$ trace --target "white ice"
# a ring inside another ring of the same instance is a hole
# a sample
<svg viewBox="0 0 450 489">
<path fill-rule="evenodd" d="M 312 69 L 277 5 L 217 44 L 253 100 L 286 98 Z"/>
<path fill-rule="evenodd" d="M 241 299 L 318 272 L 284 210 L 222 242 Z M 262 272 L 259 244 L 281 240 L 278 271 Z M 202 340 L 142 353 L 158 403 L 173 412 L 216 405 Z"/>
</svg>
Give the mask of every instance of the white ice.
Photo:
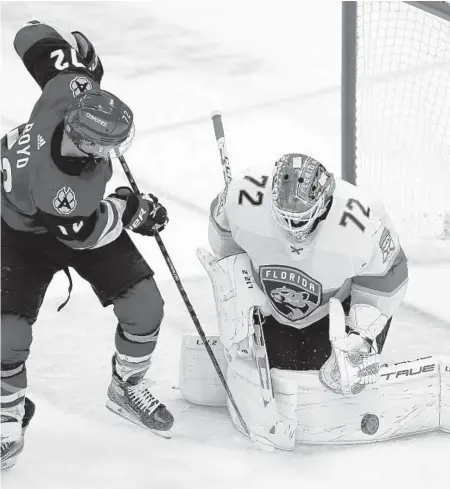
<svg viewBox="0 0 450 489">
<path fill-rule="evenodd" d="M 158 194 L 169 209 L 170 224 L 162 236 L 205 331 L 216 331 L 214 309 L 209 282 L 195 256 L 195 247 L 207 245 L 207 216 L 209 203 L 224 183 L 209 114 L 214 108 L 222 111 L 232 167 L 236 175 L 251 167 L 267 173 L 277 157 L 286 152 L 309 152 L 339 174 L 340 2 L 88 2 L 12 3 L 1 4 L 2 78 L 2 131 L 26 120 L 40 92 L 11 47 L 14 34 L 28 19 L 46 20 L 65 30 L 79 30 L 90 36 L 102 58 L 106 71 L 103 87 L 119 94 L 134 109 L 138 136 L 127 158 L 141 188 Z M 64 276 L 57 276 L 50 287 L 34 330 L 34 341 L 28 367 L 31 398 L 37 403 L 37 412 L 26 437 L 26 447 L 14 469 L 1 475 L 3 489 L 94 489 L 290 487 L 437 488 L 447 485 L 450 436 L 435 434 L 380 444 L 354 447 L 297 447 L 296 453 L 263 453 L 233 429 L 225 409 L 200 408 L 183 401 L 177 389 L 179 348 L 182 332 L 195 330 L 154 240 L 135 236 L 136 243 L 153 268 L 166 303 L 166 315 L 151 371 L 155 393 L 170 407 L 176 418 L 172 440 L 165 440 L 134 427 L 107 411 L 104 406 L 116 323 L 111 308 L 102 309 L 88 285 L 76 277 L 71 302 L 58 314 L 55 309 L 65 299 L 67 284 Z M 387 361 L 450 353 L 450 303 L 448 293 L 449 261 L 412 260 L 408 297 L 392 326 L 386 349 Z M 111 187 L 126 182 L 118 166 Z"/>
</svg>

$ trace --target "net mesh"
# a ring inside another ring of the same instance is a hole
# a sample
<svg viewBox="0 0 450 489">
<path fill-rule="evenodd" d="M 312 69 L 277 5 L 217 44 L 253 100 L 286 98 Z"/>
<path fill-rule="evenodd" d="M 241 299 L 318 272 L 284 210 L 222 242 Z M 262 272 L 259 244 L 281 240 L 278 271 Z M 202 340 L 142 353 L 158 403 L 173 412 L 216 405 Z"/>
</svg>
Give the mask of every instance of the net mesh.
<svg viewBox="0 0 450 489">
<path fill-rule="evenodd" d="M 356 164 L 357 185 L 369 187 L 381 196 L 399 232 L 410 237 L 427 238 L 431 237 L 446 238 L 450 233 L 450 22 L 444 19 L 402 2 L 359 2 L 357 12 Z"/>
</svg>

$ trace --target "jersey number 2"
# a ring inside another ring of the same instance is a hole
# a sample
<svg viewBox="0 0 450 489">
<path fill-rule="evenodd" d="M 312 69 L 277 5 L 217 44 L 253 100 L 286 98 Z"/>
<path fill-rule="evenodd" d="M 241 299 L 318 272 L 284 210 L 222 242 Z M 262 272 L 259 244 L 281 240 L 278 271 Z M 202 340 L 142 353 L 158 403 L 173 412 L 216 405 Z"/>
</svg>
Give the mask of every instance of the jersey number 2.
<svg viewBox="0 0 450 489">
<path fill-rule="evenodd" d="M 249 201 L 253 206 L 258 206 L 262 204 L 263 198 L 263 194 L 260 190 L 256 192 L 256 199 L 245 190 L 239 190 L 238 205 L 242 205 L 245 200 Z M 261 176 L 260 181 L 250 176 L 245 176 L 244 178 L 260 188 L 264 188 L 267 184 L 268 178 L 267 176 Z"/>
<path fill-rule="evenodd" d="M 366 208 L 356 199 L 351 198 L 347 201 L 346 206 L 350 211 L 344 211 L 342 215 L 341 219 L 339 223 L 342 226 L 346 227 L 349 221 L 355 225 L 363 232 L 365 231 L 365 227 L 359 219 L 353 213 L 360 211 L 364 216 L 368 218 L 370 214 L 370 208 Z"/>
</svg>

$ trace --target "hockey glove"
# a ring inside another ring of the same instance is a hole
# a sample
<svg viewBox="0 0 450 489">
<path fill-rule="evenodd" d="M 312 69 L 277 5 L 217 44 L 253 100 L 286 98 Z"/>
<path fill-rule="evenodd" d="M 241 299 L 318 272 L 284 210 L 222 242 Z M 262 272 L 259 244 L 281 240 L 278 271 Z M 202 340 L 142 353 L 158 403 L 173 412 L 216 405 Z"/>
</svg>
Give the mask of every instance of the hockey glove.
<svg viewBox="0 0 450 489">
<path fill-rule="evenodd" d="M 332 344 L 332 354 L 319 371 L 319 377 L 322 383 L 333 392 L 345 395 L 356 394 L 362 391 L 366 385 L 376 383 L 379 377 L 380 363 L 380 357 L 377 346 L 376 338 L 386 325 L 387 319 L 376 307 L 364 304 L 355 304 L 350 311 L 349 315 L 346 319 L 343 312 L 333 313 L 330 299 L 330 322 L 337 322 L 343 325 L 339 327 L 343 334 L 332 335 L 332 331 L 335 325 L 330 325 L 330 340 Z M 349 330 L 349 334 L 345 334 L 345 327 Z"/>
<path fill-rule="evenodd" d="M 77 31 L 71 33 L 75 40 L 76 40 L 78 51 L 83 61 L 87 67 L 92 73 L 95 79 L 100 83 L 102 79 L 104 72 L 102 64 L 100 59 L 96 53 L 93 45 L 85 35 Z"/>
<path fill-rule="evenodd" d="M 152 194 L 140 194 L 134 193 L 129 187 L 119 187 L 111 197 L 120 199 L 126 201 L 126 206 L 122 217 L 122 221 L 124 228 L 146 236 L 154 236 L 154 231 L 162 232 L 168 222 L 167 210 L 161 205 L 156 197 Z"/>
</svg>

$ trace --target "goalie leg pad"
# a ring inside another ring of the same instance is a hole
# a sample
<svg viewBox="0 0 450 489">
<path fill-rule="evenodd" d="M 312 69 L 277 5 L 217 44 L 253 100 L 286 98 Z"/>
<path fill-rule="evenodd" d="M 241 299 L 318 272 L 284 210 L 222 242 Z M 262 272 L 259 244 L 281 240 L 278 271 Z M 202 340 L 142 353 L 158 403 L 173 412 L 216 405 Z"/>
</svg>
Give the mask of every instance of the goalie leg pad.
<svg viewBox="0 0 450 489">
<path fill-rule="evenodd" d="M 446 357 L 441 359 L 440 371 L 441 377 L 441 415 L 440 417 L 441 429 L 450 433 L 450 357 Z"/>
<path fill-rule="evenodd" d="M 379 383 L 369 386 L 356 396 L 345 396 L 334 394 L 320 384 L 317 373 L 313 372 L 292 372 L 298 376 L 298 398 L 296 443 L 321 444 L 351 444 L 375 442 L 439 429 L 441 381 L 438 361 L 433 356 L 417 360 L 401 362 L 396 364 L 381 366 Z"/>
<path fill-rule="evenodd" d="M 227 402 L 227 395 L 216 371 L 199 335 L 195 333 L 184 333 L 182 337 L 181 350 L 179 368 L 179 380 L 180 392 L 184 398 L 193 403 L 201 405 L 216 406 L 226 406 Z M 219 339 L 219 335 L 213 334 L 206 335 L 208 343 L 209 343 L 218 362 L 222 372 L 226 379 L 227 362 L 224 354 L 224 350 Z"/>
<path fill-rule="evenodd" d="M 345 397 L 331 392 L 320 383 L 317 371 L 289 371 L 272 368 L 271 373 L 276 405 L 281 417 L 287 419 L 295 434 L 295 442 L 302 444 L 352 444 L 376 442 L 438 429 L 450 432 L 450 357 L 438 359 L 431 357 L 384 366 L 380 369 L 380 378 L 377 384 L 369 386 L 356 396 Z M 183 337 L 180 359 L 180 391 L 186 399 L 197 404 L 215 406 L 227 406 L 227 396 L 199 336 L 193 333 L 186 333 Z M 242 359 L 235 359 L 227 369 L 227 362 L 217 335 L 206 335 L 225 376 L 236 402 L 251 430 L 257 423 L 263 426 L 266 421 L 262 400 L 258 373 L 253 363 Z M 238 429 L 242 429 L 232 407 L 228 406 L 233 422 Z"/>
<path fill-rule="evenodd" d="M 281 370 L 272 378 L 277 415 L 277 421 L 274 428 L 273 411 L 265 407 L 261 391 L 261 386 L 258 372 L 255 363 L 240 359 L 236 359 L 228 366 L 227 381 L 229 386 L 238 407 L 251 432 L 267 439 L 277 448 L 285 450 L 293 450 L 295 443 L 296 414 L 297 402 L 297 384 L 284 376 Z M 230 402 L 228 402 L 228 408 L 235 427 L 243 432 L 242 427 Z M 277 369 L 272 369 L 272 373 Z"/>
</svg>

